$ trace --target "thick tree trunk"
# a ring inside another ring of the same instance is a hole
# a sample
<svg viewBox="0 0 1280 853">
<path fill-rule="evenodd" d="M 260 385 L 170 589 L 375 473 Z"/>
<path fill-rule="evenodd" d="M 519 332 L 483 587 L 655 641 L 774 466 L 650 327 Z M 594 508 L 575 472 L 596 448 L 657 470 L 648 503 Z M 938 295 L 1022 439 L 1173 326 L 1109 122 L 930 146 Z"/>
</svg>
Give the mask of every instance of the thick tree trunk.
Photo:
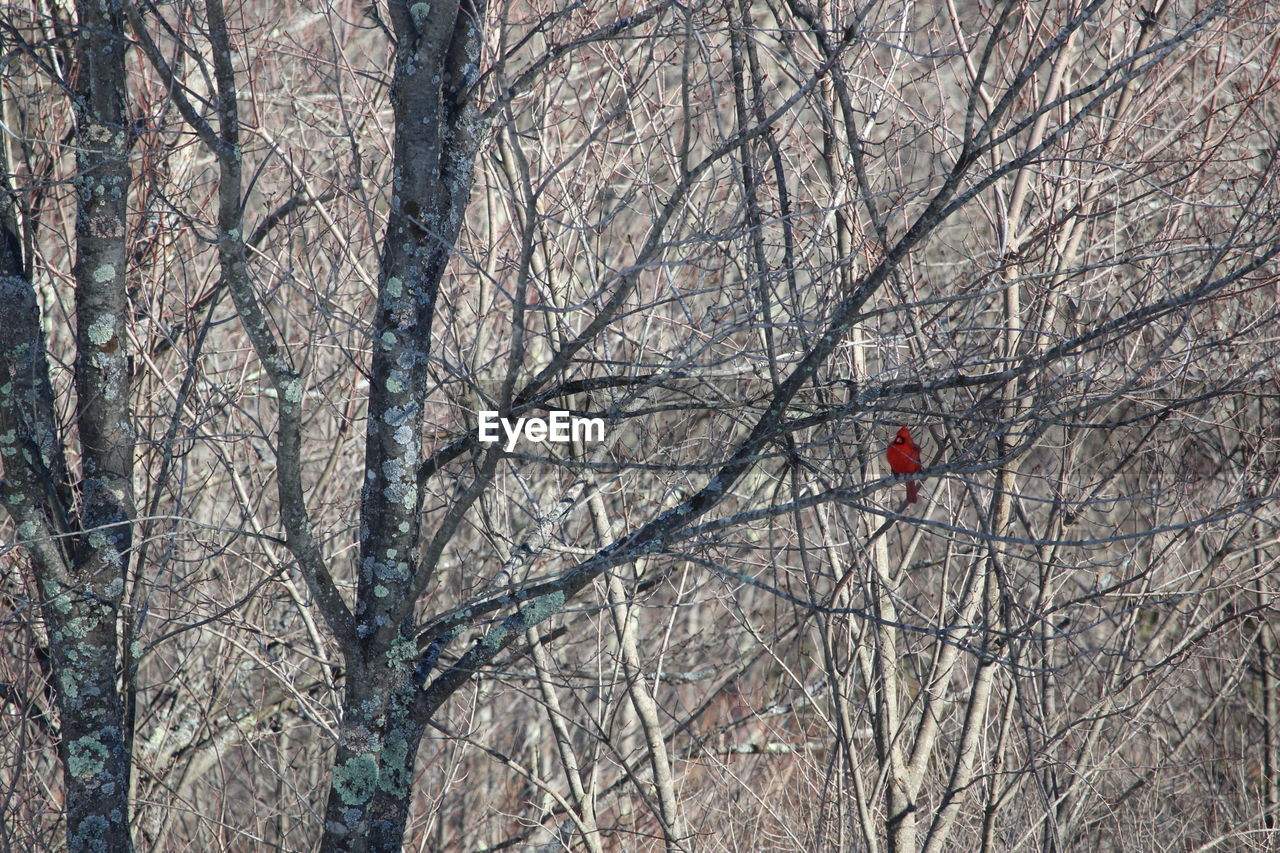
<svg viewBox="0 0 1280 853">
<path fill-rule="evenodd" d="M 119 573 L 112 565 L 104 565 L 95 575 L 57 595 L 49 595 L 44 611 L 50 637 L 50 651 L 57 688 L 55 692 L 61 721 L 60 756 L 63 762 L 69 851 L 132 851 L 127 797 L 130 763 L 127 734 L 123 729 L 123 702 L 117 686 L 117 600 L 108 598 L 114 587 L 119 585 Z"/>
<path fill-rule="evenodd" d="M 420 716 L 412 713 L 417 687 L 411 675 L 411 662 L 393 659 L 370 662 L 361 671 L 348 673 L 339 743 L 334 761 L 321 850 L 325 853 L 393 853 L 400 851 L 411 802 L 411 784 L 416 753 L 425 726 Z M 411 651 L 414 647 L 411 640 L 401 647 Z"/>
<path fill-rule="evenodd" d="M 77 337 L 75 410 L 81 475 L 78 498 L 72 494 L 37 302 L 16 234 L 5 233 L 0 252 L 0 450 L 5 468 L 0 497 L 29 556 L 39 588 L 48 636 L 53 691 L 59 711 L 59 752 L 63 765 L 69 851 L 132 851 L 128 810 L 130 733 L 117 678 L 121 664 L 119 622 L 132 539 L 134 426 L 131 413 L 126 324 L 130 311 L 125 289 L 125 221 L 130 176 L 127 147 L 123 17 L 119 1 L 77 3 L 78 24 L 76 66 L 70 78 L 76 126 L 77 193 L 75 291 Z M 17 217 L 6 216 L 6 229 L 14 227 Z"/>
<path fill-rule="evenodd" d="M 118 655 L 117 612 L 123 591 L 122 554 L 110 558 L 114 539 L 106 530 L 89 533 L 83 548 L 67 547 L 73 522 L 67 518 L 69 502 L 64 492 L 66 480 L 33 287 L 15 272 L 11 253 L 0 264 L 0 450 L 5 475 L 0 484 L 0 497 L 14 523 L 17 539 L 25 546 L 39 585 L 48 634 L 53 686 L 60 717 L 60 753 L 64 770 L 69 851 L 131 851 L 128 823 L 128 752 L 121 697 L 117 689 Z M 72 550 L 83 563 L 73 568 Z"/>
<path fill-rule="evenodd" d="M 418 475 L 422 457 L 422 419 L 428 392 L 428 358 L 437 297 L 469 199 L 479 127 L 470 89 L 478 73 L 482 5 L 466 1 L 431 5 L 391 2 L 390 17 L 397 37 L 395 71 L 391 97 L 396 123 L 394 178 L 391 211 L 385 237 L 371 369 L 364 486 L 361 503 L 361 545 L 354 635 L 345 645 L 348 669 L 338 750 L 334 761 L 322 850 L 380 853 L 400 850 L 411 801 L 411 781 L 417 748 L 431 710 L 421 700 L 420 682 L 413 677 L 417 648 L 414 636 L 401 636 L 416 601 L 432 580 L 440 547 L 480 491 L 473 486 L 470 498 L 461 496 L 427 544 L 423 542 Z"/>
</svg>

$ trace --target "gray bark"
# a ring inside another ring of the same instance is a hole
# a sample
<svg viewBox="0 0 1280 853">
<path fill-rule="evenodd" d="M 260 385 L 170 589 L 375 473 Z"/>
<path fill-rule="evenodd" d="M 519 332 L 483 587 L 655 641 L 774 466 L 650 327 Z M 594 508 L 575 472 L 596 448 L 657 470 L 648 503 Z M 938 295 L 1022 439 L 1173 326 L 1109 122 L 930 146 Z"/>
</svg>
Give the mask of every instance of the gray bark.
<svg viewBox="0 0 1280 853">
<path fill-rule="evenodd" d="M 28 555 L 41 595 L 48 636 L 53 691 L 59 713 L 59 752 L 64 771 L 68 848 L 72 851 L 129 851 L 129 736 L 125 704 L 117 684 L 121 647 L 119 621 L 131 545 L 134 496 L 132 482 L 133 437 L 125 324 L 129 310 L 125 287 L 125 214 L 130 175 L 127 157 L 124 56 L 126 45 L 119 2 L 78 3 L 77 67 L 73 82 L 78 204 L 76 230 L 75 296 L 77 336 L 75 415 L 82 471 L 78 494 L 73 497 L 55 407 L 35 290 L 24 268 L 18 236 L 8 232 L 0 253 L 0 448 L 5 476 L 1 497 Z"/>
<path fill-rule="evenodd" d="M 338 745 L 326 814 L 322 851 L 399 851 L 409 808 L 414 757 L 428 717 L 415 673 L 416 641 L 409 626 L 416 590 L 428 583 L 443 545 L 481 489 L 492 463 L 478 475 L 476 485 L 453 506 L 420 560 L 422 506 L 418 483 L 431 335 L 437 296 L 470 197 L 473 161 L 481 127 L 470 88 L 478 76 L 482 9 L 467 1 L 432 5 L 393 1 L 389 12 L 395 36 L 395 69 L 391 95 L 396 126 L 391 211 L 385 237 L 374 334 L 361 522 L 355 634 L 346 645 L 348 670 Z"/>
</svg>

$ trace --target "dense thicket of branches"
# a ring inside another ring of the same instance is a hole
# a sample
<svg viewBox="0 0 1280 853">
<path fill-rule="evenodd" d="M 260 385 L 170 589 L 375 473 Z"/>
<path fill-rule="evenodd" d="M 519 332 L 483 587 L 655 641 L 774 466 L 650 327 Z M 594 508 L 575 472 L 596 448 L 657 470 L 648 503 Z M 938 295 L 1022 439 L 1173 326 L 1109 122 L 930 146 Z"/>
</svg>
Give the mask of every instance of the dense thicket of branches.
<svg viewBox="0 0 1280 853">
<path fill-rule="evenodd" d="M 1276 323 L 1280 242 L 1280 25 L 1266 2 L 884 1 L 580 4 L 176 2 L 8 4 L 0 26 L 4 183 L 0 190 L 0 458 L 4 465 L 0 680 L 0 850 L 688 850 L 1274 850 L 1280 799 L 1274 581 L 1280 477 Z M 475 434 L 480 410 L 527 418 L 561 410 L 606 420 L 604 442 L 481 444 Z M 906 504 L 882 454 L 902 423 L 925 448 L 920 504 Z"/>
</svg>

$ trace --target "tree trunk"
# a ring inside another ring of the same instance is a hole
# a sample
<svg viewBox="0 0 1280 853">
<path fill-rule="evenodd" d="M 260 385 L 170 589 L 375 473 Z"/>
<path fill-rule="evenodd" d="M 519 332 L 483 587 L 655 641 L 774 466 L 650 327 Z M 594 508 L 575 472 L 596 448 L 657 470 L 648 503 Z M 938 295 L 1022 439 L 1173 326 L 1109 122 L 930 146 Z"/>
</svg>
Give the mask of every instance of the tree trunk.
<svg viewBox="0 0 1280 853">
<path fill-rule="evenodd" d="M 130 314 L 125 288 L 126 201 L 130 183 L 126 124 L 123 14 L 119 2 L 77 3 L 76 60 L 71 75 L 77 178 L 75 300 L 77 335 L 75 421 L 79 438 L 80 482 L 77 496 L 72 493 L 35 291 L 16 233 L 13 210 L 6 210 L 0 253 L 0 449 L 5 467 L 0 497 L 29 556 L 40 594 L 48 636 L 51 685 L 59 712 L 59 752 L 63 770 L 69 851 L 132 851 L 128 802 L 131 734 L 117 678 L 121 665 L 120 616 L 132 543 L 134 426 L 131 412 L 126 323 Z"/>
<path fill-rule="evenodd" d="M 339 744 L 334 761 L 321 850 L 325 853 L 392 853 L 400 850 L 409 813 L 415 756 L 424 730 L 424 720 L 412 711 L 417 687 L 406 662 L 397 663 L 383 658 L 347 675 Z M 403 648 L 413 649 L 411 640 Z"/>
</svg>

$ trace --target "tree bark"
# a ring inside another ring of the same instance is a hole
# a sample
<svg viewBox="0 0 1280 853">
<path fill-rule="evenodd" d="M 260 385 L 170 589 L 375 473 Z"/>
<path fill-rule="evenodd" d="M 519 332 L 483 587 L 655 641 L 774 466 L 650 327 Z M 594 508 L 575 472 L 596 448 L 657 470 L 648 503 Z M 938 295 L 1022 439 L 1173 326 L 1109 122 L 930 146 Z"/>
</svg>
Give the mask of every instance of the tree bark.
<svg viewBox="0 0 1280 853">
<path fill-rule="evenodd" d="M 72 494 L 51 385 L 38 304 L 16 234 L 6 233 L 0 252 L 0 442 L 5 475 L 1 499 L 29 556 L 42 600 L 60 729 L 59 753 L 64 772 L 68 848 L 72 851 L 129 851 L 129 730 L 118 679 L 121 657 L 119 621 L 132 542 L 134 430 L 131 411 L 126 326 L 130 311 L 125 288 L 125 216 L 130 177 L 127 155 L 125 49 L 122 8 L 118 2 L 77 2 L 76 63 L 70 81 L 75 127 L 77 183 L 75 290 L 77 354 L 75 364 L 76 418 L 82 479 L 76 497 Z"/>
<path fill-rule="evenodd" d="M 405 655 L 370 662 L 348 671 L 344 696 L 339 745 L 334 759 L 321 850 L 355 853 L 392 853 L 401 849 L 411 801 L 415 757 L 425 726 L 425 719 L 414 711 L 414 701 L 419 691 L 412 673 L 412 660 L 416 647 L 411 637 L 397 646 Z"/>
<path fill-rule="evenodd" d="M 340 737 L 326 810 L 322 851 L 399 851 L 408 815 L 414 758 L 431 711 L 421 703 L 421 681 L 415 673 L 416 642 L 411 632 L 401 635 L 412 616 L 416 593 L 427 585 L 442 546 L 479 492 L 475 486 L 452 507 L 424 550 L 418 482 L 429 372 L 427 367 L 437 296 L 470 198 L 473 164 L 481 125 L 470 88 L 478 75 L 482 8 L 470 0 L 432 5 L 397 1 L 389 9 L 395 37 L 395 69 L 391 92 L 395 133 L 391 211 L 385 236 L 374 335 L 361 513 L 355 636 L 350 638 Z M 477 486 L 488 475 L 480 471 Z"/>
</svg>

